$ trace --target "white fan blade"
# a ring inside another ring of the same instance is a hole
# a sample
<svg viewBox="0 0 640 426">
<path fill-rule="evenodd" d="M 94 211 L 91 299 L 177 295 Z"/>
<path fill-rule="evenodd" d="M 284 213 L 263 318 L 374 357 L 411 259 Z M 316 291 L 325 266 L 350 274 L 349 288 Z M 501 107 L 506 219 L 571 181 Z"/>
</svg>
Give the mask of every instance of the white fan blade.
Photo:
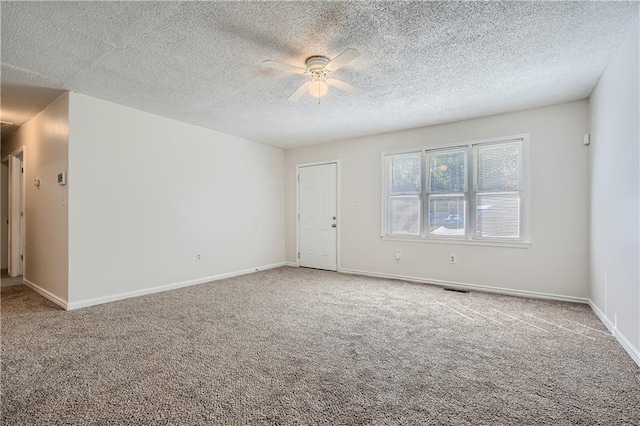
<svg viewBox="0 0 640 426">
<path fill-rule="evenodd" d="M 296 101 L 301 98 L 308 89 L 308 85 L 309 86 L 311 82 L 309 81 L 300 86 L 296 91 L 291 94 L 288 98 L 289 101 Z"/>
<path fill-rule="evenodd" d="M 325 70 L 332 72 L 346 65 L 360 56 L 360 54 L 356 49 L 349 48 L 344 51 L 332 60 L 325 66 Z"/>
<path fill-rule="evenodd" d="M 338 89 L 357 95 L 364 93 L 364 90 L 343 81 L 336 79 L 326 79 L 326 83 Z"/>
<path fill-rule="evenodd" d="M 262 63 L 263 67 L 275 69 L 287 72 L 299 74 L 303 74 L 307 71 L 306 69 L 283 63 L 267 60 Z"/>
</svg>

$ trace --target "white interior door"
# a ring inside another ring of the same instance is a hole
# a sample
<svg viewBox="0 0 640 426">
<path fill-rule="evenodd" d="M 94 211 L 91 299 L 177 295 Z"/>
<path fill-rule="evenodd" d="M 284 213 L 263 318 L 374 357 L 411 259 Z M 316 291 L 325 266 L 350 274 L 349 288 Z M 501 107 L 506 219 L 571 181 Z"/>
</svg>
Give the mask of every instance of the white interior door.
<svg viewBox="0 0 640 426">
<path fill-rule="evenodd" d="M 299 167 L 299 266 L 336 271 L 337 267 L 337 163 Z"/>
<path fill-rule="evenodd" d="M 22 161 L 11 154 L 9 157 L 9 253 L 8 271 L 10 276 L 13 277 L 22 275 L 22 193 Z"/>
</svg>

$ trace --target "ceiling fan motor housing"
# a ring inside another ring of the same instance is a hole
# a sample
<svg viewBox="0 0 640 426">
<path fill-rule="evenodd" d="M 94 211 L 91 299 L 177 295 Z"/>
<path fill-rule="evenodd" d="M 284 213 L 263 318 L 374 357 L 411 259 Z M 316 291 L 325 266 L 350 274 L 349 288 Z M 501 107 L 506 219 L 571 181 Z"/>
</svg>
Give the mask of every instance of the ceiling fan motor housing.
<svg viewBox="0 0 640 426">
<path fill-rule="evenodd" d="M 324 77 L 327 73 L 324 67 L 330 62 L 328 58 L 323 56 L 313 56 L 306 59 L 307 72 L 315 77 Z"/>
</svg>

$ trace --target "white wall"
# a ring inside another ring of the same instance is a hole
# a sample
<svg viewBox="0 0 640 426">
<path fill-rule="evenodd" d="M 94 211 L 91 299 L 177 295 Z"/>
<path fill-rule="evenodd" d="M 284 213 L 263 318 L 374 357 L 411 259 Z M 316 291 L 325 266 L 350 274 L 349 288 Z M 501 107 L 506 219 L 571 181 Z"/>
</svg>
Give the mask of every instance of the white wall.
<svg viewBox="0 0 640 426">
<path fill-rule="evenodd" d="M 341 159 L 341 267 L 345 269 L 434 280 L 489 286 L 515 290 L 583 298 L 588 297 L 588 149 L 582 145 L 582 135 L 588 132 L 588 101 L 579 101 L 565 104 L 430 127 L 301 148 L 286 151 L 286 257 L 288 262 L 296 262 L 296 164 L 335 159 Z M 417 242 L 382 241 L 380 237 L 381 219 L 381 153 L 389 150 L 449 143 L 523 133 L 530 133 L 531 199 L 531 246 L 527 248 L 488 247 Z M 448 254 L 457 254 L 457 264 L 448 264 Z M 395 249 L 402 248 L 402 259 L 396 264 Z M 351 205 L 354 199 L 360 200 L 358 206 Z"/>
<path fill-rule="evenodd" d="M 8 165 L 3 162 L 0 166 L 0 269 L 8 269 L 8 226 L 7 222 L 8 216 Z"/>
<path fill-rule="evenodd" d="M 25 147 L 24 159 L 25 179 L 25 261 L 24 279 L 44 291 L 49 293 L 63 303 L 67 302 L 68 262 L 68 212 L 67 207 L 68 187 L 57 185 L 57 174 L 68 169 L 68 127 L 69 95 L 64 94 L 12 134 L 8 144 L 3 145 L 3 156 L 8 154 L 23 146 Z M 33 184 L 34 178 L 40 178 L 41 186 L 37 189 Z"/>
<path fill-rule="evenodd" d="M 70 160 L 69 299 L 72 307 L 88 300 L 104 301 L 129 292 L 143 292 L 147 289 L 277 264 L 284 262 L 284 154 L 282 150 L 154 115 L 75 93 L 70 93 Z M 196 253 L 201 253 L 202 259 L 196 262 Z"/>
<path fill-rule="evenodd" d="M 639 30 L 637 20 L 623 42 L 611 59 L 590 98 L 591 134 L 592 142 L 590 147 L 591 179 L 591 300 L 614 326 L 617 318 L 617 329 L 636 349 L 640 348 L 640 232 L 639 228 L 640 212 L 640 181 L 639 78 Z M 608 276 L 605 284 L 605 271 Z"/>
</svg>

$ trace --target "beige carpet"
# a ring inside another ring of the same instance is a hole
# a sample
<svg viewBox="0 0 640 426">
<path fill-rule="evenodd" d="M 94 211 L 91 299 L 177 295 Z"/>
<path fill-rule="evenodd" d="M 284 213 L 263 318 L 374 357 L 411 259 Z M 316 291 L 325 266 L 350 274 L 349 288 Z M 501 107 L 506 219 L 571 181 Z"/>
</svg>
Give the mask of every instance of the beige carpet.
<svg viewBox="0 0 640 426">
<path fill-rule="evenodd" d="M 65 313 L 24 286 L 2 288 L 2 420 L 4 425 L 106 424 L 301 424 L 554 425 L 640 425 L 640 370 L 585 305 L 524 299 L 473 292 L 466 294 L 448 292 L 439 287 L 293 268 L 278 269 Z"/>
<path fill-rule="evenodd" d="M 0 287 L 5 287 L 17 285 L 21 285 L 23 282 L 23 276 L 11 277 L 9 277 L 8 272 L 5 268 L 0 271 Z"/>
</svg>

